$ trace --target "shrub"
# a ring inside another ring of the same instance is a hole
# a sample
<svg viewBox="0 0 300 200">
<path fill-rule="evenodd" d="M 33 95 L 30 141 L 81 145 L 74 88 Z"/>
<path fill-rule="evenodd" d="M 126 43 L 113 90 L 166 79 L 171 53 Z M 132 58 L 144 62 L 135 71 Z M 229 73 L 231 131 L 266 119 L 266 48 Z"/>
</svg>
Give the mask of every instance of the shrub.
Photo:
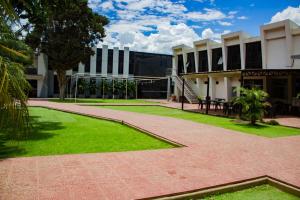
<svg viewBox="0 0 300 200">
<path fill-rule="evenodd" d="M 274 120 L 269 120 L 271 121 L 267 121 L 266 124 L 271 125 L 275 125 L 273 126 L 280 125 L 278 121 Z"/>
</svg>

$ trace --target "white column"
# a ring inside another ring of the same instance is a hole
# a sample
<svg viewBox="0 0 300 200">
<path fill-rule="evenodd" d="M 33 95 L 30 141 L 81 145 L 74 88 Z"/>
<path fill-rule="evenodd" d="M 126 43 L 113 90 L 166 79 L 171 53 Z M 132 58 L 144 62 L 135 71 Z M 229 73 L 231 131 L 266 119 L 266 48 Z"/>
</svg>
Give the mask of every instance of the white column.
<svg viewBox="0 0 300 200">
<path fill-rule="evenodd" d="M 243 41 L 241 37 L 240 38 L 240 51 L 241 65 L 241 69 L 243 70 L 245 69 L 245 65 L 246 61 L 245 60 L 246 56 L 246 52 L 245 43 L 243 43 Z"/>
<path fill-rule="evenodd" d="M 84 73 L 85 71 L 85 66 L 81 61 L 78 65 L 78 73 Z"/>
<path fill-rule="evenodd" d="M 212 100 L 215 99 L 215 78 L 211 76 L 209 76 L 209 94 Z"/>
<path fill-rule="evenodd" d="M 42 75 L 42 78 L 37 81 L 37 96 L 40 97 L 47 97 L 48 95 L 47 75 L 48 67 L 47 56 L 45 54 L 41 53 L 38 57 L 37 68 L 37 73 L 38 75 Z"/>
<path fill-rule="evenodd" d="M 119 58 L 119 49 L 118 47 L 114 47 L 113 50 L 113 76 L 118 76 L 118 72 Z"/>
<path fill-rule="evenodd" d="M 225 41 L 226 40 L 222 39 L 222 52 L 223 66 L 223 70 L 226 71 L 227 69 L 227 47 L 225 43 Z"/>
<path fill-rule="evenodd" d="M 225 96 L 225 100 L 228 101 L 231 99 L 231 81 L 229 77 L 224 77 L 224 82 Z"/>
<path fill-rule="evenodd" d="M 92 49 L 94 52 L 94 56 L 93 54 L 90 58 L 90 74 L 96 74 L 96 65 L 97 51 L 97 47 L 93 47 Z"/>
<path fill-rule="evenodd" d="M 128 77 L 129 73 L 129 47 L 124 47 L 124 55 L 123 70 L 123 75 L 124 77 Z"/>
<path fill-rule="evenodd" d="M 207 49 L 208 63 L 208 71 L 211 72 L 212 70 L 212 51 L 209 41 L 207 44 Z"/>
<path fill-rule="evenodd" d="M 293 54 L 293 39 L 291 27 L 289 21 L 286 21 L 285 30 L 286 38 L 287 50 L 288 62 L 288 66 L 292 66 L 292 61 L 291 57 Z"/>
<path fill-rule="evenodd" d="M 107 75 L 108 59 L 108 47 L 107 45 L 103 45 L 102 48 L 102 68 L 101 70 L 102 74 L 106 76 Z"/>
<path fill-rule="evenodd" d="M 260 30 L 261 43 L 262 59 L 262 67 L 263 69 L 267 69 L 267 63 L 266 63 L 267 61 L 266 54 L 267 56 L 266 51 L 267 40 L 265 40 L 265 33 L 262 27 Z"/>
</svg>

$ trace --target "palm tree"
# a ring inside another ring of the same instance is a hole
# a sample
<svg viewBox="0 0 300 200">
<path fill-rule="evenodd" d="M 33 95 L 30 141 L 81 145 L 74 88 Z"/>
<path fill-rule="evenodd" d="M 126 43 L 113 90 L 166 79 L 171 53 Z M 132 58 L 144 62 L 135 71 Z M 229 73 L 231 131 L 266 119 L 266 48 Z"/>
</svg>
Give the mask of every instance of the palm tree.
<svg viewBox="0 0 300 200">
<path fill-rule="evenodd" d="M 234 100 L 234 104 L 238 104 L 242 106 L 242 112 L 246 119 L 250 120 L 250 122 L 253 126 L 255 124 L 257 120 L 261 120 L 265 112 L 267 107 L 271 105 L 265 100 L 268 98 L 268 94 L 262 90 L 261 90 L 257 88 L 248 89 L 244 88 L 240 88 L 240 97 L 236 97 Z"/>
<path fill-rule="evenodd" d="M 27 94 L 30 88 L 30 86 L 25 77 L 24 72 L 24 67 L 32 63 L 32 51 L 24 42 L 18 39 L 8 24 L 12 24 L 12 22 L 16 22 L 17 18 L 9 1 L 1 0 L 0 3 L 1 14 L 0 19 L 0 90 L 0 128 L 21 128 L 28 127 L 29 119 L 28 109 L 26 104 L 27 100 Z M 18 133 L 22 133 L 19 130 Z"/>
</svg>

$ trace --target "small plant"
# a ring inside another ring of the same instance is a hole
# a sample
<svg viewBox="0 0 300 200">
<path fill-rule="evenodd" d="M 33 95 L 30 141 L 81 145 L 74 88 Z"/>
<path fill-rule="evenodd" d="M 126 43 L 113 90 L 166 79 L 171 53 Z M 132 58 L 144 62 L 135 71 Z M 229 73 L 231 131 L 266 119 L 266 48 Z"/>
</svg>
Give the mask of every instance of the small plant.
<svg viewBox="0 0 300 200">
<path fill-rule="evenodd" d="M 271 106 L 270 105 L 266 100 L 268 96 L 268 94 L 262 90 L 261 90 L 257 88 L 248 89 L 244 88 L 240 88 L 240 97 L 236 97 L 233 101 L 235 105 L 241 105 L 242 107 L 242 113 L 244 118 L 245 116 L 245 119 L 249 120 L 252 125 L 254 125 L 255 124 L 257 120 L 261 120 L 262 119 L 267 107 Z"/>
<path fill-rule="evenodd" d="M 278 121 L 274 120 L 269 120 L 271 121 L 264 122 L 269 125 L 275 125 L 273 126 L 280 125 Z"/>
</svg>

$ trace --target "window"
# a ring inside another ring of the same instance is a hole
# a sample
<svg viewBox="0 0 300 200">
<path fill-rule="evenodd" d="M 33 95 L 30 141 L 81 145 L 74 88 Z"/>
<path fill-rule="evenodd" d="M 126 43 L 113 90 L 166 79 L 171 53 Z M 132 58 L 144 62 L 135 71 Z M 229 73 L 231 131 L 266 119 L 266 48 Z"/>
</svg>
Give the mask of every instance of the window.
<svg viewBox="0 0 300 200">
<path fill-rule="evenodd" d="M 178 75 L 182 73 L 184 73 L 184 66 L 183 59 L 183 55 L 178 55 L 178 60 L 177 73 Z"/>
<path fill-rule="evenodd" d="M 233 46 L 228 46 L 227 49 L 228 53 L 227 60 L 227 70 L 232 70 L 241 69 L 241 64 L 240 49 L 240 45 L 235 45 Z"/>
<path fill-rule="evenodd" d="M 245 79 L 244 82 L 244 87 L 249 89 L 254 88 L 263 89 L 263 79 Z"/>
<path fill-rule="evenodd" d="M 102 63 L 102 49 L 97 49 L 96 62 L 96 73 L 101 73 Z"/>
<path fill-rule="evenodd" d="M 118 72 L 119 74 L 123 74 L 123 70 L 124 56 L 124 50 L 119 50 L 119 59 L 118 68 Z"/>
<path fill-rule="evenodd" d="M 84 66 L 85 64 L 85 73 L 90 73 L 90 58 L 89 58 L 85 61 Z"/>
<path fill-rule="evenodd" d="M 261 42 L 253 42 L 251 43 L 247 43 L 246 46 L 246 64 L 245 68 L 248 69 L 261 69 L 262 67 L 262 57 L 261 46 Z"/>
<path fill-rule="evenodd" d="M 208 70 L 208 57 L 207 52 L 205 49 L 204 51 L 200 51 L 198 52 L 199 54 L 199 67 L 198 71 L 201 72 L 207 72 Z"/>
<path fill-rule="evenodd" d="M 112 49 L 108 49 L 108 65 L 107 68 L 108 66 L 107 71 L 108 74 L 112 74 L 113 66 L 113 50 Z"/>
<path fill-rule="evenodd" d="M 194 73 L 195 71 L 195 65 L 194 52 L 190 52 L 192 53 L 188 53 L 187 56 L 187 64 L 186 62 L 187 69 L 187 73 Z"/>
<path fill-rule="evenodd" d="M 223 69 L 222 48 L 218 48 L 216 49 L 212 49 L 212 71 L 222 71 Z"/>
<path fill-rule="evenodd" d="M 268 85 L 270 86 L 270 89 L 269 94 L 271 98 L 283 99 L 287 99 L 288 97 L 288 79 L 271 79 Z"/>
</svg>

